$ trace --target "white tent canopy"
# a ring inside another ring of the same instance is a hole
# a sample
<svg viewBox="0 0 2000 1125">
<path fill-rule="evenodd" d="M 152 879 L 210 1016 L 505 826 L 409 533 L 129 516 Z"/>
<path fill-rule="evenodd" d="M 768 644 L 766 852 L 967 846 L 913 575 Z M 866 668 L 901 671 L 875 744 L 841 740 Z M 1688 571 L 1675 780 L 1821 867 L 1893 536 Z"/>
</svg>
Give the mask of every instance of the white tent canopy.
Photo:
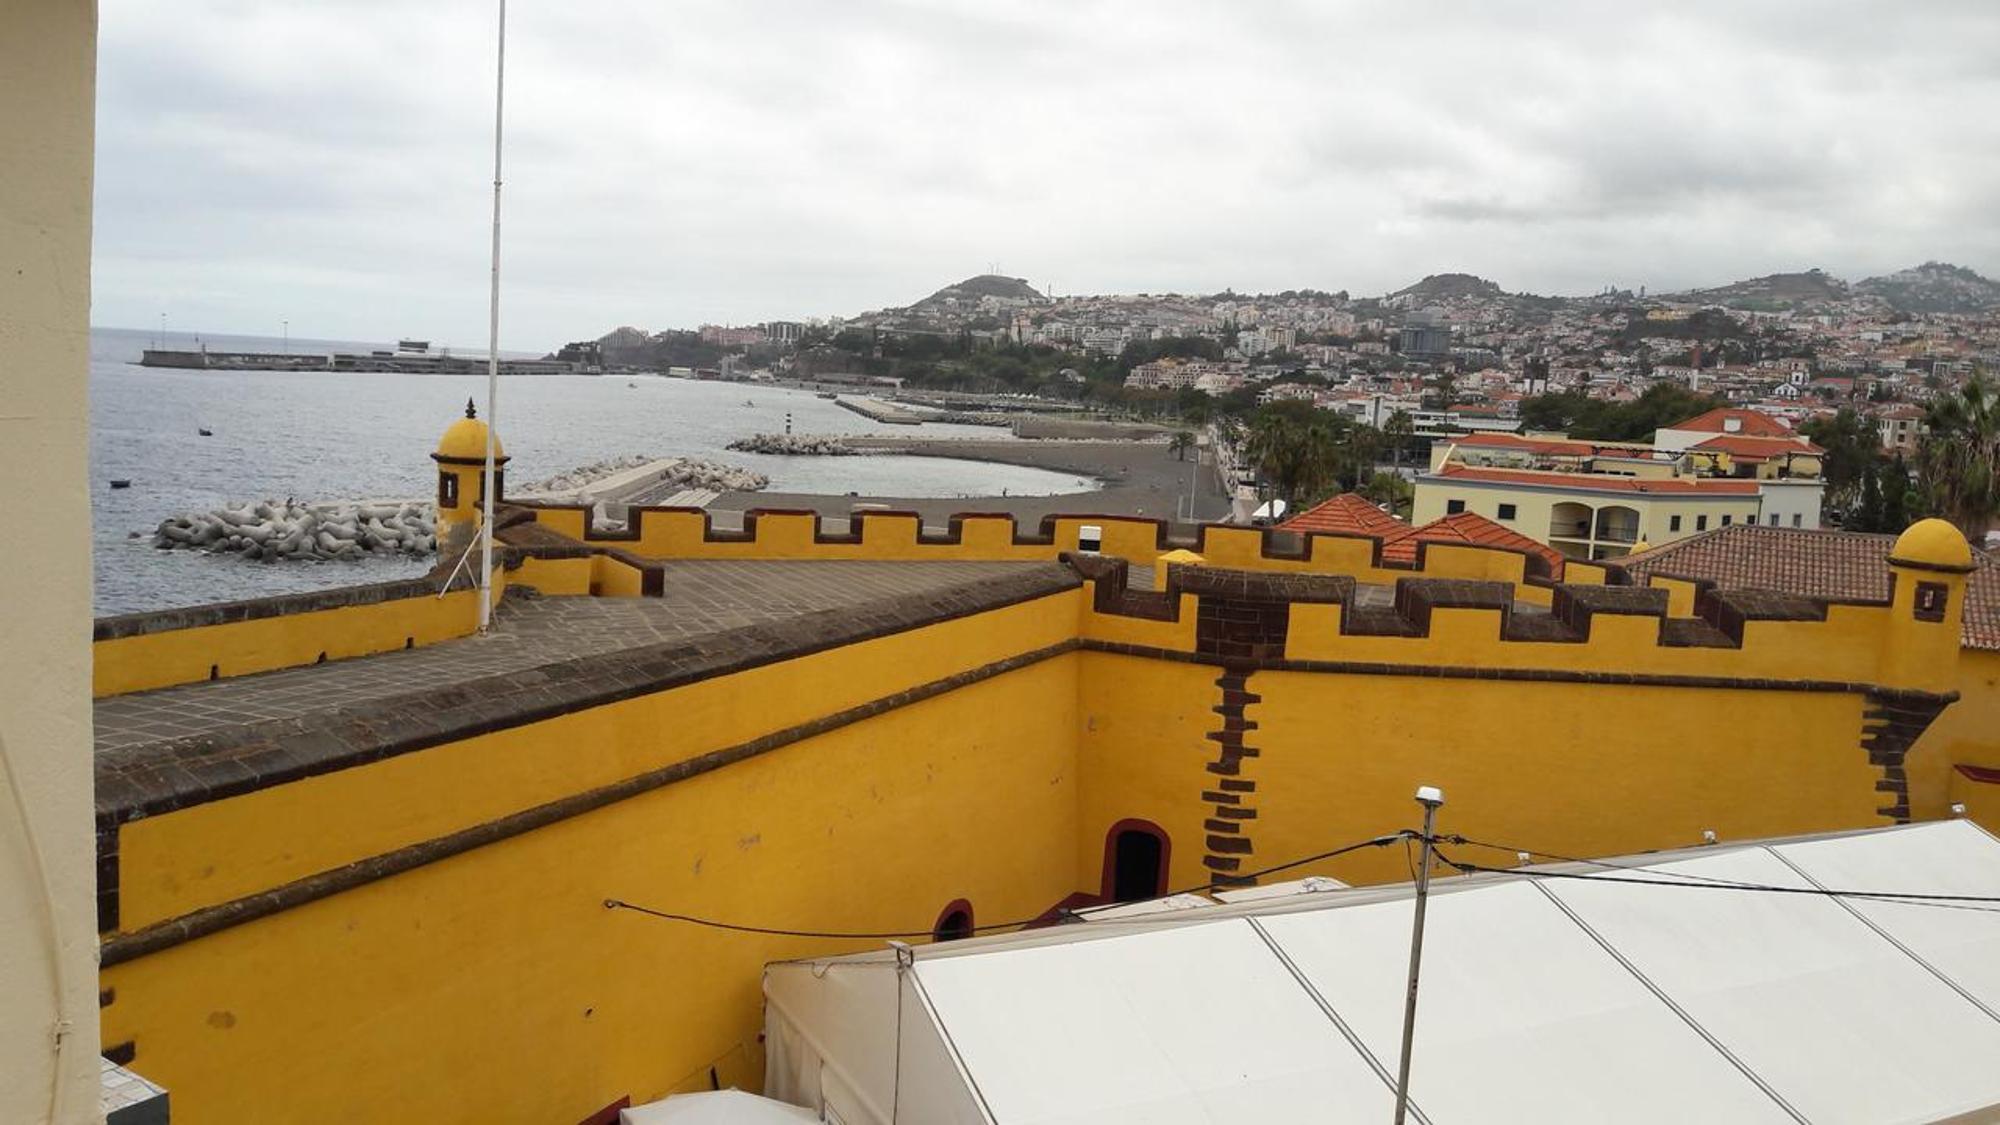
<svg viewBox="0 0 2000 1125">
<path fill-rule="evenodd" d="M 1474 876 L 1433 882 L 1413 1068 L 1412 1119 L 1427 1122 L 1866 1122 L 2000 1119 L 2000 907 L 1720 889 L 1717 880 L 1781 887 L 2000 897 L 2000 843 L 1966 821 L 1755 844 L 1727 845 L 1613 861 L 1640 870 L 1629 876 L 1593 864 L 1524 869 L 1560 877 Z M 916 949 L 905 967 L 891 951 L 767 968 L 767 1093 L 851 1124 L 899 1121 L 1017 1125 L 1389 1120 L 1412 914 L 1408 885 L 1297 894 L 1122 917 Z"/>
</svg>

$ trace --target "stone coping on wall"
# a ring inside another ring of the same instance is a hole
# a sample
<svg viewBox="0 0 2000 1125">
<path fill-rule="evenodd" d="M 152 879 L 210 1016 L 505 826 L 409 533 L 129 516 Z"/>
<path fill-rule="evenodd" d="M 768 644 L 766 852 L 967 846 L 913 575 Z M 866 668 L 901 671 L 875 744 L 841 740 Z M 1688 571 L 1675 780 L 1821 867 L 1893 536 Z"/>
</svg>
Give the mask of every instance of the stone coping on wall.
<svg viewBox="0 0 2000 1125">
<path fill-rule="evenodd" d="M 461 570 L 446 586 L 444 578 L 434 569 L 431 573 L 414 578 L 164 610 L 140 612 L 97 618 L 93 625 L 93 641 L 97 641 L 288 616 L 437 595 L 446 591 L 476 589 L 476 575 Z"/>
</svg>

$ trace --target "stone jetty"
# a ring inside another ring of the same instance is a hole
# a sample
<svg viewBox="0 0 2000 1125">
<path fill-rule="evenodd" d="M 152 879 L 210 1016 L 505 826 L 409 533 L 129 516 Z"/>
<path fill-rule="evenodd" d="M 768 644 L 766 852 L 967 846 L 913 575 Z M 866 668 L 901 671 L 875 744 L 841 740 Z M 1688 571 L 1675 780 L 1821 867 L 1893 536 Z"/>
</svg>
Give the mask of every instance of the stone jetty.
<svg viewBox="0 0 2000 1125">
<path fill-rule="evenodd" d="M 920 425 L 924 420 L 923 416 L 875 399 L 847 397 L 841 397 L 836 400 L 836 404 L 877 422 L 902 425 Z"/>
<path fill-rule="evenodd" d="M 414 502 L 345 503 L 305 503 L 289 500 L 234 503 L 207 513 L 173 516 L 159 523 L 153 545 L 162 549 L 194 549 L 268 561 L 360 558 L 372 554 L 428 554 L 436 549 L 435 509 L 431 504 Z"/>
<path fill-rule="evenodd" d="M 838 456 L 860 455 L 863 451 L 855 448 L 838 437 L 818 435 L 760 433 L 730 442 L 726 448 L 733 451 L 777 455 Z"/>
<path fill-rule="evenodd" d="M 652 458 L 634 455 L 604 461 L 526 486 L 520 493 L 509 491 L 510 496 L 562 502 L 623 504 L 642 501 L 641 497 L 689 490 L 718 492 L 763 490 L 770 483 L 767 476 L 739 466 L 692 458 Z"/>
</svg>

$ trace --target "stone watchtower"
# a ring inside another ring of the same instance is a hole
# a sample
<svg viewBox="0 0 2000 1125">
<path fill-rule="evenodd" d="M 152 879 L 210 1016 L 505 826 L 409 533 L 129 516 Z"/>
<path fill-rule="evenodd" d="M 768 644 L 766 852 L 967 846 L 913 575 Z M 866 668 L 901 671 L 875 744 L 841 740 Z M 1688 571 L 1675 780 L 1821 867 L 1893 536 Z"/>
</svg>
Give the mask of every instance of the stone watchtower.
<svg viewBox="0 0 2000 1125">
<path fill-rule="evenodd" d="M 489 425 L 477 418 L 474 403 L 468 399 L 464 416 L 446 429 L 431 457 L 438 465 L 437 506 L 437 539 L 439 559 L 455 562 L 475 541 L 483 510 L 483 479 Z M 496 434 L 494 440 L 496 504 L 504 497 L 504 466 L 508 459 Z"/>
</svg>

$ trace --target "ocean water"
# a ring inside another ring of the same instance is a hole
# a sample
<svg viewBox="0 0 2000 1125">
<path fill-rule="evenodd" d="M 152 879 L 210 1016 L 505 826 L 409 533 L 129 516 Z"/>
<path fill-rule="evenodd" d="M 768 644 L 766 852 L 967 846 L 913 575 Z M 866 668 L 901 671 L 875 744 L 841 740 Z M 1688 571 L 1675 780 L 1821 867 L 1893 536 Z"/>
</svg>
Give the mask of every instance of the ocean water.
<svg viewBox="0 0 2000 1125">
<path fill-rule="evenodd" d="M 91 478 L 94 524 L 96 612 L 100 615 L 184 606 L 383 580 L 422 573 L 429 563 L 412 559 L 268 563 L 153 548 L 151 531 L 167 516 L 257 499 L 334 500 L 429 497 L 435 489 L 431 452 L 438 436 L 463 410 L 468 397 L 484 402 L 484 376 L 186 371 L 135 366 L 158 333 L 98 328 L 91 335 Z M 512 459 L 507 474 L 516 487 L 610 457 L 630 454 L 701 457 L 742 465 L 768 475 L 772 491 L 917 497 L 1059 494 L 1089 490 L 1072 475 L 1023 467 L 925 457 L 783 457 L 727 452 L 727 442 L 752 433 L 782 431 L 788 413 L 797 433 L 1006 438 L 1005 429 L 927 424 L 920 429 L 880 425 L 808 392 L 654 377 L 513 376 L 501 380 L 499 433 Z M 276 337 L 201 337 L 212 350 L 282 350 Z M 386 345 L 293 338 L 294 352 L 366 351 Z M 192 347 L 196 337 L 176 331 L 167 347 Z M 110 489 L 114 478 L 133 481 L 129 489 Z"/>
</svg>

